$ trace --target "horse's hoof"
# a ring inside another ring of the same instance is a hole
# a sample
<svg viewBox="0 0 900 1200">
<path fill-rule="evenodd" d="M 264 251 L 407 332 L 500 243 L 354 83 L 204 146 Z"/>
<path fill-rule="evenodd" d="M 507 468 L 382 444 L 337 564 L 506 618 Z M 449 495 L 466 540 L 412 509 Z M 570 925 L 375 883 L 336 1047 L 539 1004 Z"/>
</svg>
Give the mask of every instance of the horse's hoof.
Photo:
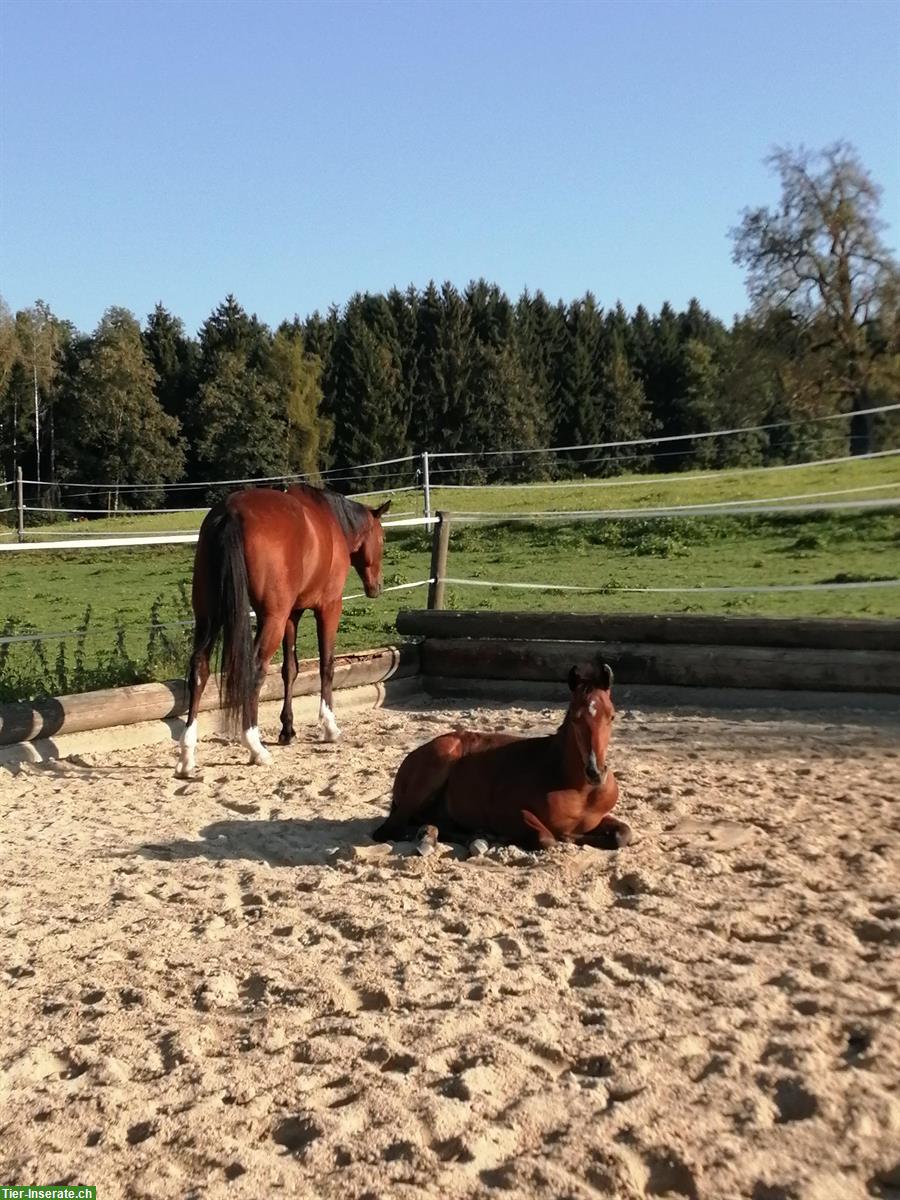
<svg viewBox="0 0 900 1200">
<path fill-rule="evenodd" d="M 264 750 L 252 752 L 249 761 L 249 765 L 258 766 L 271 766 L 273 761 L 271 755 L 268 751 Z"/>
<path fill-rule="evenodd" d="M 196 767 L 192 768 L 186 768 L 179 765 L 175 771 L 175 778 L 184 781 L 196 781 L 202 779 L 202 774 Z"/>
<path fill-rule="evenodd" d="M 433 854 L 436 850 L 436 845 L 438 838 L 438 831 L 436 827 L 432 825 L 422 827 L 418 832 L 416 839 L 416 849 L 418 854 L 423 857 Z"/>
<path fill-rule="evenodd" d="M 483 838 L 479 837 L 472 840 L 468 846 L 469 855 L 472 857 L 479 857 L 487 854 L 489 847 L 489 843 Z"/>
<path fill-rule="evenodd" d="M 630 827 L 622 822 L 612 826 L 601 826 L 597 833 L 597 839 L 592 843 L 600 849 L 613 850 L 621 849 L 632 841 L 632 831 Z"/>
<path fill-rule="evenodd" d="M 294 729 L 289 731 L 282 730 L 278 738 L 279 745 L 288 745 L 296 737 Z"/>
</svg>

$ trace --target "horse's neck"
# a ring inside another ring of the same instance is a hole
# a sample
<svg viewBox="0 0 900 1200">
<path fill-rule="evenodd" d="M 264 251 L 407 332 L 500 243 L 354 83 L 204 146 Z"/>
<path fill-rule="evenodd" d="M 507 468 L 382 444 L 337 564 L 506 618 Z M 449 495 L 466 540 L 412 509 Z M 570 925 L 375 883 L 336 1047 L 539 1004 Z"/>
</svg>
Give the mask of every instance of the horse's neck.
<svg viewBox="0 0 900 1200">
<path fill-rule="evenodd" d="M 558 749 L 560 766 L 569 787 L 583 787 L 586 782 L 583 758 L 576 739 L 570 712 L 567 712 L 561 725 L 554 736 Z"/>
</svg>

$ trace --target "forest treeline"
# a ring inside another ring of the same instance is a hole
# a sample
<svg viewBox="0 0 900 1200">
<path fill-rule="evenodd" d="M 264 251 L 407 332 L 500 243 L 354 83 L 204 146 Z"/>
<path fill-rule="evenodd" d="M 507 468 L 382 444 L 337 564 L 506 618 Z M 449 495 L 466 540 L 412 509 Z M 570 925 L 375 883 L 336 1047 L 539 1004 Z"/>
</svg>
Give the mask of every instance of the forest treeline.
<svg viewBox="0 0 900 1200">
<path fill-rule="evenodd" d="M 334 471 L 335 484 L 349 491 L 413 482 L 413 467 L 351 471 L 357 464 L 432 451 L 466 451 L 473 457 L 441 463 L 446 483 L 612 474 L 627 470 L 767 464 L 876 448 L 898 427 L 890 418 L 811 422 L 807 419 L 896 401 L 900 382 L 896 263 L 876 238 L 878 193 L 849 147 L 838 146 L 818 156 L 774 161 L 782 181 L 782 208 L 749 210 L 734 235 L 736 260 L 747 267 L 752 308 L 726 325 L 693 300 L 683 311 L 603 308 L 592 294 L 553 302 L 537 290 L 511 299 L 498 286 L 480 279 L 461 291 L 449 283 L 352 296 L 345 305 L 268 327 L 229 294 L 192 337 L 178 317 L 159 304 L 142 323 L 127 309 L 110 307 L 89 335 L 41 302 L 13 314 L 0 301 L 0 474 L 10 479 L 19 466 L 46 504 L 61 504 L 75 481 L 104 483 L 106 491 L 79 493 L 79 507 L 152 507 L 179 493 L 175 484 Z M 702 430 L 778 424 L 772 431 L 589 452 L 479 457 L 480 452 L 680 437 Z M 786 201 L 822 193 L 823 181 L 845 190 L 822 212 L 806 266 L 786 222 L 809 234 L 810 215 Z"/>
</svg>

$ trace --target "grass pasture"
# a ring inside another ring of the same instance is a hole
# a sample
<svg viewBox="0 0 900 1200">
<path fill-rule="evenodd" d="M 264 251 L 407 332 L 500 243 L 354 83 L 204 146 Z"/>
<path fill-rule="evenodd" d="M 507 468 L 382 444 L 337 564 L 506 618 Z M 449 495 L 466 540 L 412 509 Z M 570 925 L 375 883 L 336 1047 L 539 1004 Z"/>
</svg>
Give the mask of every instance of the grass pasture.
<svg viewBox="0 0 900 1200">
<path fill-rule="evenodd" d="M 517 590 L 449 584 L 447 606 L 539 610 L 727 613 L 790 616 L 900 617 L 900 588 L 776 593 L 627 593 L 616 588 L 769 585 L 900 578 L 900 513 L 891 509 L 759 516 L 691 515 L 570 522 L 503 522 L 503 516 L 532 511 L 629 508 L 786 498 L 818 492 L 823 503 L 856 499 L 900 498 L 900 457 L 785 470 L 622 479 L 600 488 L 589 482 L 560 486 L 435 490 L 434 505 L 454 512 L 491 511 L 498 523 L 454 525 L 447 573 L 454 579 L 547 584 L 542 590 Z M 0 631 L 7 636 L 87 630 L 80 638 L 0 644 L 0 700 L 177 675 L 183 672 L 189 629 L 172 623 L 188 620 L 192 545 L 0 554 Z M 338 644 L 344 651 L 383 643 L 393 637 L 397 608 L 425 605 L 424 588 L 347 602 Z M 198 525 L 203 513 L 138 515 L 29 530 L 29 536 L 185 530 Z M 431 537 L 421 529 L 397 529 L 387 539 L 384 572 L 386 585 L 409 583 L 428 576 Z M 412 514 L 422 497 L 405 493 L 396 497 L 396 515 Z M 301 653 L 315 653 L 313 621 L 301 624 Z M 588 594 L 558 590 L 562 584 L 611 590 Z M 352 574 L 346 591 L 361 591 Z"/>
</svg>

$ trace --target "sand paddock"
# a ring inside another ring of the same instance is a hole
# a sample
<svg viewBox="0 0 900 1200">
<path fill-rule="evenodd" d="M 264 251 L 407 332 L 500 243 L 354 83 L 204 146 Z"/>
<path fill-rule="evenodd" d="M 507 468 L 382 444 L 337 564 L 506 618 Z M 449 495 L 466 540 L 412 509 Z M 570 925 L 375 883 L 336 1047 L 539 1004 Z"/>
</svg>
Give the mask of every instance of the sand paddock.
<svg viewBox="0 0 900 1200">
<path fill-rule="evenodd" d="M 201 781 L 176 781 L 169 747 L 156 746 L 0 771 L 5 877 L 1 900 L 5 1019 L 0 1024 L 0 1182 L 96 1183 L 100 1198 L 288 1195 L 340 1198 L 520 1196 L 782 1200 L 845 1200 L 900 1195 L 900 899 L 900 730 L 886 715 L 838 725 L 834 713 L 799 717 L 782 712 L 683 717 L 664 711 L 624 711 L 615 729 L 612 758 L 636 841 L 616 854 L 571 847 L 536 856 L 507 851 L 469 862 L 453 851 L 426 860 L 367 841 L 403 753 L 444 727 L 550 729 L 561 714 L 547 707 L 444 711 L 437 706 L 350 716 L 341 747 L 324 746 L 310 728 L 266 770 L 245 767 L 240 749 L 213 737 L 200 743 Z"/>
</svg>

